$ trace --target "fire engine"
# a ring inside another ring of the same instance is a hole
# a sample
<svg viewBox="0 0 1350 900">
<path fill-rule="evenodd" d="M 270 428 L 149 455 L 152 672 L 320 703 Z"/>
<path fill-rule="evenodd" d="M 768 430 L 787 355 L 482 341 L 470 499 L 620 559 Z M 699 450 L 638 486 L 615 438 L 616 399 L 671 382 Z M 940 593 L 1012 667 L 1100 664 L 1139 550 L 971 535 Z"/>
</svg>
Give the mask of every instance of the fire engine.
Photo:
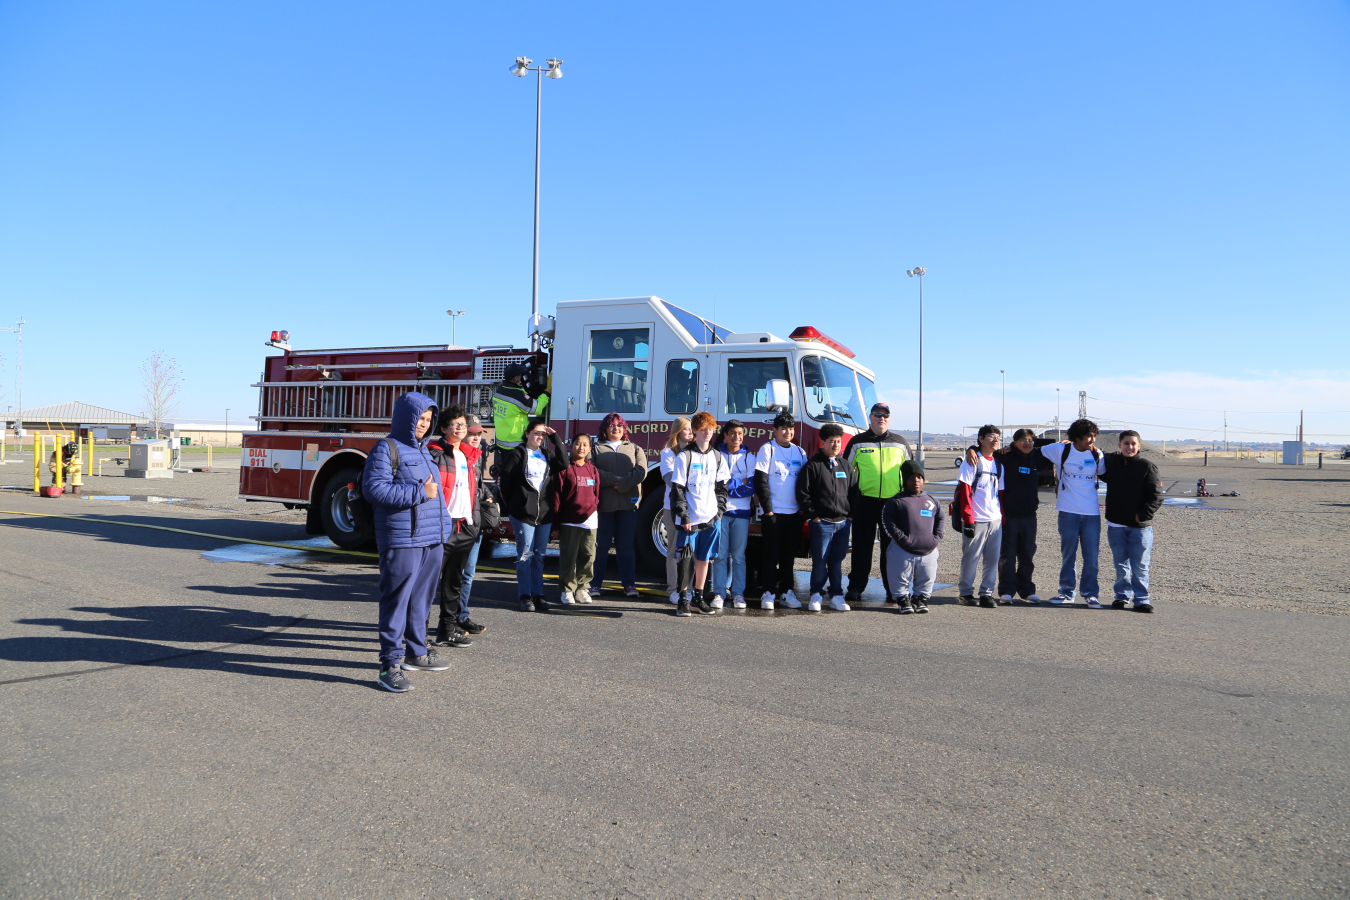
<svg viewBox="0 0 1350 900">
<path fill-rule="evenodd" d="M 843 425 L 846 439 L 866 428 L 875 393 L 873 372 L 857 363 L 851 350 L 812 326 L 797 327 L 785 339 L 769 332 L 734 332 L 656 296 L 559 302 L 555 316 L 531 316 L 526 331 L 532 347 L 436 345 L 305 350 L 291 350 L 288 332 L 274 332 L 267 345 L 283 352 L 266 358 L 259 389 L 258 429 L 244 435 L 239 495 L 246 500 L 278 502 L 308 511 L 307 531 L 328 536 L 340 548 L 369 545 L 372 535 L 355 524 L 349 504 L 351 486 L 359 483 L 366 454 L 387 431 L 394 401 L 403 393 L 417 390 L 432 397 L 441 409 L 455 403 L 480 416 L 490 435 L 493 391 L 510 363 L 526 364 L 533 392 L 547 392 L 550 424 L 566 440 L 581 432 L 595 434 L 607 413 L 620 413 L 629 424 L 629 439 L 648 451 L 648 475 L 642 485 L 636 548 L 644 566 L 660 567 L 668 545 L 661 517 L 664 490 L 658 463 L 674 418 L 706 410 L 722 422 L 735 417 L 746 425 L 746 445 L 754 451 L 771 437 L 773 419 L 779 409 L 790 411 L 798 421 L 797 440 L 809 456 L 819 447 L 818 428 L 829 421 Z"/>
</svg>

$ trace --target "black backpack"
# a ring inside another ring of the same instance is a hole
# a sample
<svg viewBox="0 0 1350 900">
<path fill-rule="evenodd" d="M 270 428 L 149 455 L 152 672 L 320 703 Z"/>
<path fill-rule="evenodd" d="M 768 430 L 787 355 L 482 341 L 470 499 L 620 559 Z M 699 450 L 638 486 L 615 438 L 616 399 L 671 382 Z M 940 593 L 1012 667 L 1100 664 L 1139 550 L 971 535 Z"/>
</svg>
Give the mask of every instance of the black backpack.
<svg viewBox="0 0 1350 900">
<path fill-rule="evenodd" d="M 981 479 L 985 473 L 979 466 L 977 460 L 975 477 L 971 485 L 971 490 L 972 496 L 979 484 Z M 993 459 L 995 467 L 995 472 L 998 478 L 1003 478 L 1003 465 L 1002 461 L 996 453 Z M 956 501 L 954 497 L 949 503 L 948 515 L 950 520 L 954 522 L 958 520 L 956 508 Z"/>
<path fill-rule="evenodd" d="M 374 527 L 374 510 L 369 500 L 364 497 L 362 490 L 362 483 L 359 481 L 348 487 L 348 503 L 354 524 L 359 531 Z M 397 444 L 391 437 L 387 436 L 383 440 L 387 446 L 391 470 L 392 474 L 396 475 L 400 462 L 400 458 Z"/>
<path fill-rule="evenodd" d="M 1058 465 L 1056 468 L 1056 486 L 1057 492 L 1063 489 L 1062 476 L 1063 466 L 1073 445 L 1070 443 L 1065 445 Z M 1099 463 L 1103 459 L 1103 454 L 1094 447 L 1092 453 L 1094 460 Z M 1099 483 L 1094 474 L 1094 490 L 1098 488 Z"/>
</svg>

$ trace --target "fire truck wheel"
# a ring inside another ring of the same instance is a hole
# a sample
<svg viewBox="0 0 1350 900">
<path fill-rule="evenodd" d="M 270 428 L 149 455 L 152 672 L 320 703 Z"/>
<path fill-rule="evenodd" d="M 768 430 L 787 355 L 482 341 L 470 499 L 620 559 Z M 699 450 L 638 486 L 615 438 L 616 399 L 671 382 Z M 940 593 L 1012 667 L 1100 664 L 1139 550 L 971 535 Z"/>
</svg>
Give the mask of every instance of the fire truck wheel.
<svg viewBox="0 0 1350 900">
<path fill-rule="evenodd" d="M 361 482 L 362 470 L 353 468 L 335 473 L 325 484 L 320 496 L 319 513 L 324 532 L 339 548 L 350 550 L 360 549 L 373 541 L 374 535 L 372 526 L 359 527 L 348 502 L 348 484 Z"/>
<path fill-rule="evenodd" d="M 651 491 L 643 498 L 639 508 L 637 531 L 634 542 L 638 562 L 648 571 L 665 573 L 667 543 L 662 517 L 664 500 L 663 491 Z"/>
</svg>

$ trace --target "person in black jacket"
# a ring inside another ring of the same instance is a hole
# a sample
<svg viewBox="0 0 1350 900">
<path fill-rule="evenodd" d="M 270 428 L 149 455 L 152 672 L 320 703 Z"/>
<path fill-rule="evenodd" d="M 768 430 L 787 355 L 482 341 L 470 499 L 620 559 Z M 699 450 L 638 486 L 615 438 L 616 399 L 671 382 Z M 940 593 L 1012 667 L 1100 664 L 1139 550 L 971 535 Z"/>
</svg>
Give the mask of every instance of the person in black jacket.
<svg viewBox="0 0 1350 900">
<path fill-rule="evenodd" d="M 556 476 L 570 464 L 567 452 L 556 432 L 538 417 L 529 420 L 524 441 L 518 446 L 504 451 L 500 464 L 499 485 L 514 534 L 517 554 L 516 571 L 521 611 L 545 611 L 549 608 L 543 594 L 543 566 L 551 529 L 551 508 L 547 497 Z"/>
<path fill-rule="evenodd" d="M 840 458 L 843 440 L 843 429 L 839 424 L 829 423 L 820 428 L 821 448 L 802 469 L 796 485 L 799 512 L 808 522 L 812 568 L 808 610 L 821 612 L 823 600 L 822 593 L 829 581 L 831 608 L 840 611 L 850 610 L 843 596 L 842 562 L 848 551 L 851 527 L 850 508 L 856 499 L 858 480 L 857 472 Z"/>
<path fill-rule="evenodd" d="M 1105 471 L 1099 478 L 1107 484 L 1106 515 L 1108 526 L 1108 543 L 1112 551 L 1116 574 L 1112 609 L 1124 609 L 1131 600 L 1137 612 L 1153 613 L 1148 581 L 1153 537 L 1152 520 L 1163 501 L 1160 473 L 1154 463 L 1139 456 L 1141 440 L 1137 432 L 1126 429 L 1119 436 L 1119 452 L 1105 454 Z"/>
<path fill-rule="evenodd" d="M 887 549 L 884 564 L 890 573 L 889 585 L 900 614 L 929 613 L 927 602 L 931 597 L 936 578 L 940 544 L 945 535 L 945 515 L 941 505 L 929 494 L 924 491 L 926 476 L 922 464 L 915 460 L 907 460 L 901 467 L 904 489 L 902 493 L 888 501 L 883 508 L 881 524 L 891 541 Z"/>
<path fill-rule="evenodd" d="M 1045 470 L 1053 471 L 1053 465 L 1035 446 L 1035 435 L 1031 429 L 1023 428 L 1015 431 L 1012 443 L 1002 454 L 1005 483 L 1003 502 L 1004 519 L 999 565 L 999 603 L 1010 605 L 1016 595 L 1032 606 L 1040 602 L 1033 579 L 1036 541 L 1040 473 Z"/>
</svg>

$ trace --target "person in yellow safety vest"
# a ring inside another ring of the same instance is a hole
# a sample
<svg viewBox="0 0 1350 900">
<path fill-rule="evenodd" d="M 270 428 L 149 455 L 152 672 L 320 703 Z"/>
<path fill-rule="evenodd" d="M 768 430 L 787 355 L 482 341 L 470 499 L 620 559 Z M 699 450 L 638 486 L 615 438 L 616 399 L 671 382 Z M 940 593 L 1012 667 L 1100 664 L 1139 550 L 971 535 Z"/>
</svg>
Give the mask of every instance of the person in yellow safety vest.
<svg viewBox="0 0 1350 900">
<path fill-rule="evenodd" d="M 879 401 L 870 410 L 869 429 L 853 437 L 848 444 L 844 459 L 858 474 L 858 489 L 851 508 L 852 528 L 852 551 L 849 583 L 845 603 L 859 603 L 872 569 L 874 543 L 880 530 L 882 577 L 887 599 L 891 596 L 885 562 L 890 537 L 879 526 L 884 503 L 903 492 L 901 466 L 914 456 L 904 436 L 889 430 L 890 407 Z"/>
<path fill-rule="evenodd" d="M 71 489 L 72 493 L 79 495 L 79 488 L 82 484 L 82 461 L 80 456 L 78 443 L 70 442 L 52 452 L 49 462 L 49 468 L 55 485 L 58 464 L 63 466 L 63 484 Z M 58 454 L 60 454 L 61 463 L 58 463 Z"/>
<path fill-rule="evenodd" d="M 503 381 L 493 394 L 493 413 L 496 448 L 505 450 L 517 447 L 523 439 L 529 417 L 536 416 L 547 419 L 546 413 L 549 397 L 544 393 L 535 398 L 531 397 L 522 382 L 529 371 L 523 364 L 513 363 L 507 367 Z"/>
</svg>

